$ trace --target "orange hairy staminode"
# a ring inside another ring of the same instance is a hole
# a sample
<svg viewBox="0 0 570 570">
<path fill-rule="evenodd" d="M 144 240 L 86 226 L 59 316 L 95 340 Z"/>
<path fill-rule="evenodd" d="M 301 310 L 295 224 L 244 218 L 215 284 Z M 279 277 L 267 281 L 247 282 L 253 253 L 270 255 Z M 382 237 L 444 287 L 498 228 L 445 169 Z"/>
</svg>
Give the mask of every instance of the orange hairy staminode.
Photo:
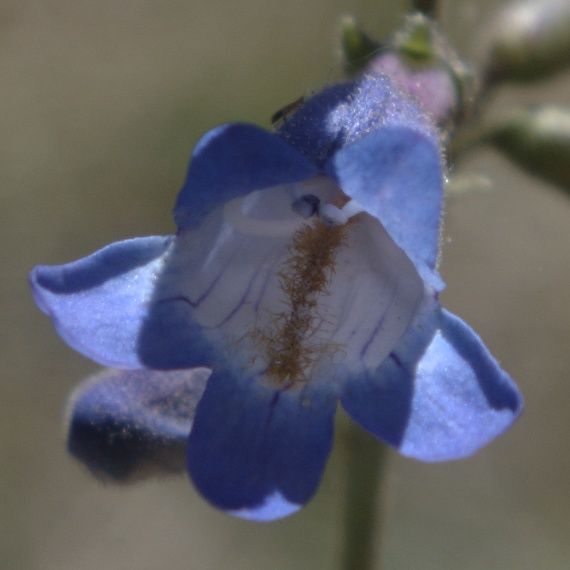
<svg viewBox="0 0 570 570">
<path fill-rule="evenodd" d="M 336 252 L 346 241 L 347 225 L 327 225 L 318 219 L 314 223 L 302 226 L 293 236 L 290 252 L 282 270 L 278 273 L 280 285 L 286 296 L 287 310 L 272 315 L 272 323 L 267 329 L 254 331 L 253 336 L 261 341 L 264 346 L 268 365 L 266 371 L 267 376 L 281 385 L 288 385 L 305 380 L 305 373 L 319 356 L 335 347 L 329 343 L 311 343 L 310 339 L 316 331 L 322 318 L 318 311 L 318 296 L 327 293 L 331 275 L 334 273 Z"/>
</svg>

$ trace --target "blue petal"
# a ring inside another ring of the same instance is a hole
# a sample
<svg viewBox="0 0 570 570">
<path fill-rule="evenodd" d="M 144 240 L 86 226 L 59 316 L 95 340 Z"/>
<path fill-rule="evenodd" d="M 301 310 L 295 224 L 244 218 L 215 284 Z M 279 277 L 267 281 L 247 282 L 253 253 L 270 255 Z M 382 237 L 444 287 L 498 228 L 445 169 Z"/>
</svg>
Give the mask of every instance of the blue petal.
<svg viewBox="0 0 570 570">
<path fill-rule="evenodd" d="M 165 255 L 171 242 L 171 237 L 149 237 L 129 240 L 112 244 L 79 261 L 59 266 L 38 266 L 31 272 L 30 279 L 37 305 L 51 317 L 58 332 L 71 347 L 104 365 L 125 368 L 134 368 L 140 366 L 138 351 L 138 335 L 146 316 L 156 280 L 161 270 Z"/>
<path fill-rule="evenodd" d="M 176 222 L 179 228 L 187 228 L 199 224 L 204 217 L 216 207 L 228 201 L 254 191 L 273 186 L 303 180 L 314 175 L 318 171 L 314 166 L 278 136 L 252 125 L 240 124 L 229 124 L 218 127 L 206 134 L 199 142 L 194 151 L 186 181 L 178 197 L 174 212 Z"/>
<path fill-rule="evenodd" d="M 421 275 L 437 289 L 442 286 L 434 272 L 438 253 L 443 192 L 443 181 L 439 151 L 435 143 L 423 134 L 407 127 L 385 127 L 344 148 L 333 156 L 328 166 L 330 172 L 344 192 L 363 206 L 365 210 L 379 220 L 397 245 L 401 247 L 415 264 Z"/>
<path fill-rule="evenodd" d="M 474 332 L 458 318 L 445 311 L 436 309 L 426 315 L 420 316 L 396 348 L 377 370 L 347 382 L 342 401 L 346 410 L 361 425 L 399 450 L 404 455 L 427 461 L 441 461 L 461 458 L 471 455 L 506 430 L 518 416 L 522 408 L 522 398 L 512 380 L 499 366 Z"/>
<path fill-rule="evenodd" d="M 133 371 L 107 370 L 83 382 L 72 394 L 69 406 L 68 433 L 68 448 L 71 454 L 84 463 L 94 475 L 105 480 L 128 482 L 151 476 L 184 471 L 186 448 L 196 405 L 204 390 L 210 371 L 204 368 L 171 372 L 163 372 L 143 370 Z"/>
<path fill-rule="evenodd" d="M 377 74 L 364 77 L 355 82 L 336 85 L 317 93 L 289 118 L 285 120 L 279 131 L 280 136 L 321 168 L 336 153 L 346 146 L 387 127 L 402 127 L 415 130 L 431 140 L 437 145 L 438 136 L 433 125 L 422 109 L 387 76 Z"/>
<path fill-rule="evenodd" d="M 312 497 L 318 485 L 331 448 L 336 398 L 328 390 L 307 385 L 301 389 L 280 390 L 261 384 L 258 378 L 246 378 L 224 371 L 214 371 L 198 408 L 188 447 L 188 469 L 194 483 L 203 496 L 216 506 L 236 516 L 252 520 L 265 521 L 284 517 L 296 511 Z"/>
</svg>

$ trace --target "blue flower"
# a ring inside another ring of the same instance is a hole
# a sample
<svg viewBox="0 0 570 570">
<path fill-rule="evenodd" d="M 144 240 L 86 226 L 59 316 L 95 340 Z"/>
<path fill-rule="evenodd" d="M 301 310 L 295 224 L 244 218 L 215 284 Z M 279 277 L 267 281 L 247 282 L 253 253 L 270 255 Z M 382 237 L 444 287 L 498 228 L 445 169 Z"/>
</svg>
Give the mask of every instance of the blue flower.
<svg viewBox="0 0 570 570">
<path fill-rule="evenodd" d="M 313 497 L 332 445 L 334 414 L 338 400 L 354 420 L 405 455 L 426 461 L 445 461 L 471 455 L 509 427 L 521 410 L 522 400 L 512 380 L 502 370 L 469 326 L 440 307 L 437 296 L 443 285 L 436 269 L 442 204 L 442 166 L 437 134 L 417 106 L 382 76 L 331 87 L 311 98 L 273 133 L 245 124 L 228 124 L 210 131 L 198 142 L 174 214 L 178 229 L 176 236 L 139 238 L 113 244 L 81 260 L 61 266 L 38 266 L 30 277 L 37 304 L 51 317 L 58 332 L 70 346 L 103 365 L 124 369 L 82 388 L 72 406 L 70 448 L 96 470 L 116 471 L 115 476 L 127 478 L 141 465 L 165 466 L 169 459 L 155 459 L 161 449 L 179 450 L 189 431 L 186 467 L 199 492 L 214 505 L 234 515 L 255 520 L 271 520 L 292 514 Z M 196 383 L 187 369 L 206 366 L 212 371 L 202 395 L 204 376 Z"/>
</svg>

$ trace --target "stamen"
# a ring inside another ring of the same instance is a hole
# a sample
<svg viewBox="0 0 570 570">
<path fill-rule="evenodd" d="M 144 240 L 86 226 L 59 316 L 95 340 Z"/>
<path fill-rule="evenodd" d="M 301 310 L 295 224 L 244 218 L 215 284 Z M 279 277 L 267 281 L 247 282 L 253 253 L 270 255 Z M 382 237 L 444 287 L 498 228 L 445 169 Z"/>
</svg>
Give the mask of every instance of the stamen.
<svg viewBox="0 0 570 570">
<path fill-rule="evenodd" d="M 349 200 L 343 207 L 339 208 L 334 205 L 329 203 L 322 205 L 319 209 L 319 216 L 327 225 L 344 225 L 354 216 L 364 211 L 363 207 L 355 200 Z"/>
<path fill-rule="evenodd" d="M 350 200 L 342 207 L 342 211 L 347 215 L 349 219 L 360 213 L 365 211 L 361 204 L 355 200 Z"/>
</svg>

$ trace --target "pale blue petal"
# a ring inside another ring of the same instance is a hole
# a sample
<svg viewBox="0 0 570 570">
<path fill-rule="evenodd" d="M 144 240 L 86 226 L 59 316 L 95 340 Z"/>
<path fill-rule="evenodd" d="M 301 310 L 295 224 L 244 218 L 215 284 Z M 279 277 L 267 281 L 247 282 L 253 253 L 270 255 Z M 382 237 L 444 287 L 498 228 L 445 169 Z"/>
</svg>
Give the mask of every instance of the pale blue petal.
<svg viewBox="0 0 570 570">
<path fill-rule="evenodd" d="M 199 492 L 214 505 L 234 515 L 252 520 L 265 521 L 287 516 L 303 506 L 313 495 L 319 483 L 332 443 L 334 413 L 336 405 L 336 397 L 326 389 L 309 385 L 282 390 L 264 385 L 262 378 L 247 377 L 225 371 L 214 371 L 197 410 L 188 448 L 188 471 Z"/>
<path fill-rule="evenodd" d="M 176 224 L 182 229 L 197 225 L 215 208 L 230 200 L 243 196 L 253 191 L 277 185 L 295 182 L 311 177 L 317 172 L 316 167 L 278 136 L 253 125 L 241 124 L 227 124 L 212 130 L 200 140 L 193 153 L 186 181 L 178 197 L 174 212 Z"/>
<path fill-rule="evenodd" d="M 265 498 L 262 504 L 253 508 L 244 508 L 233 511 L 227 511 L 227 513 L 240 518 L 257 522 L 267 522 L 286 517 L 298 511 L 303 506 L 289 501 L 283 497 L 282 493 L 276 492 Z"/>
<path fill-rule="evenodd" d="M 186 446 L 194 415 L 195 408 L 204 390 L 210 371 L 204 368 L 169 372 L 141 370 L 133 371 L 106 370 L 86 380 L 72 393 L 69 405 L 67 442 L 70 453 L 86 465 L 91 472 L 99 478 L 121 482 L 130 482 L 151 476 L 182 472 L 185 466 Z"/>
<path fill-rule="evenodd" d="M 443 193 L 443 179 L 439 151 L 434 141 L 419 132 L 407 127 L 384 127 L 344 148 L 333 156 L 328 166 L 331 174 L 346 194 L 357 201 L 366 211 L 378 219 L 397 245 L 402 248 L 416 265 L 422 277 L 436 288 L 441 288 L 441 284 L 434 272 L 438 254 Z"/>
<path fill-rule="evenodd" d="M 31 273 L 30 280 L 36 301 L 42 310 L 51 317 L 58 332 L 71 347 L 103 365 L 122 368 L 135 368 L 141 365 L 138 353 L 138 336 L 148 312 L 148 305 L 152 297 L 156 280 L 161 271 L 166 254 L 172 241 L 172 237 L 146 237 L 114 243 L 81 260 L 58 266 L 38 266 Z"/>
<path fill-rule="evenodd" d="M 506 430 L 518 416 L 522 408 L 522 398 L 514 383 L 500 367 L 477 336 L 464 322 L 447 312 L 436 308 L 418 317 L 402 340 L 378 369 L 347 381 L 342 400 L 344 407 L 353 418 L 364 427 L 399 450 L 404 455 L 427 461 L 445 461 L 470 456 Z"/>
</svg>

